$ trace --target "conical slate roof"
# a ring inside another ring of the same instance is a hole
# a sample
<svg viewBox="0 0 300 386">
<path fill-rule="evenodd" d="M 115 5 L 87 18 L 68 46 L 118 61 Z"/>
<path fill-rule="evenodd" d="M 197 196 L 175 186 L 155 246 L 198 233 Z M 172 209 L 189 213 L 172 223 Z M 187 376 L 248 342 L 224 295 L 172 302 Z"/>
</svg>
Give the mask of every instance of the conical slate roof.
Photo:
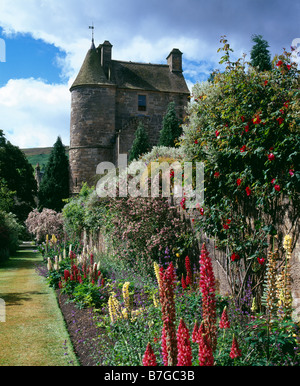
<svg viewBox="0 0 300 386">
<path fill-rule="evenodd" d="M 111 82 L 107 80 L 100 62 L 100 56 L 93 43 L 87 54 L 78 75 L 70 89 L 71 90 L 76 87 L 87 86 L 98 86 L 112 84 Z"/>
</svg>

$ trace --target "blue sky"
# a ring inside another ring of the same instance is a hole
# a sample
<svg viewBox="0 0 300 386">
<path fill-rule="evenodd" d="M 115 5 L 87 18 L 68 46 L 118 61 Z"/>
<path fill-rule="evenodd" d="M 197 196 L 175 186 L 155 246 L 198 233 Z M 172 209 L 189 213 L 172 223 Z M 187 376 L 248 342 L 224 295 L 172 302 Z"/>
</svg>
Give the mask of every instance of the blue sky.
<svg viewBox="0 0 300 386">
<path fill-rule="evenodd" d="M 23 34 L 18 34 L 8 37 L 3 34 L 3 29 L 0 27 L 0 37 L 5 41 L 6 55 L 6 61 L 1 63 L 0 72 L 0 87 L 4 86 L 10 79 L 29 78 L 38 78 L 42 79 L 47 83 L 54 83 L 62 81 L 61 76 L 61 69 L 58 58 L 62 60 L 65 58 L 66 54 L 52 44 L 47 43 L 41 39 L 34 39 L 29 33 Z"/>
<path fill-rule="evenodd" d="M 219 67 L 218 62 L 221 56 L 217 52 L 221 35 L 226 35 L 234 51 L 236 59 L 246 53 L 249 60 L 252 43 L 251 38 L 252 34 L 261 34 L 268 41 L 272 55 L 281 53 L 283 48 L 289 49 L 295 39 L 300 42 L 299 20 L 300 16 L 300 2 L 292 0 L 281 1 L 275 0 L 185 0 L 149 0 L 145 3 L 138 0 L 48 0 L 1 0 L 0 7 L 0 49 L 0 126 L 8 140 L 22 148 L 53 146 L 59 134 L 65 145 L 69 145 L 70 108 L 71 104 L 69 88 L 78 72 L 91 43 L 91 31 L 88 27 L 94 22 L 96 46 L 108 39 L 113 45 L 113 59 L 158 63 L 166 63 L 166 57 L 173 48 L 179 48 L 183 53 L 183 62 L 184 74 L 190 89 L 196 81 L 205 81 L 212 69 Z M 1 61 L 3 54 L 3 42 L 5 46 L 5 62 Z"/>
</svg>

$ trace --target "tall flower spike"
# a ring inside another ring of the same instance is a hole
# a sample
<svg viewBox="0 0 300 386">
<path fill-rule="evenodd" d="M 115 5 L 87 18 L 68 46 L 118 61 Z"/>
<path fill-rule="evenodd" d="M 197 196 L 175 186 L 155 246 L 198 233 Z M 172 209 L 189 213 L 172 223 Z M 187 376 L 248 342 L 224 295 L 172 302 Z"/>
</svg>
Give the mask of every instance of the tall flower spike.
<svg viewBox="0 0 300 386">
<path fill-rule="evenodd" d="M 208 252 L 205 244 L 203 244 L 200 259 L 200 275 L 199 286 L 201 290 L 202 294 L 202 315 L 205 326 L 210 342 L 212 350 L 215 351 L 217 343 L 217 331 L 216 324 L 217 320 L 216 313 L 215 283 L 215 279 L 212 267 L 212 263 Z"/>
<path fill-rule="evenodd" d="M 177 359 L 177 366 L 192 366 L 192 351 L 190 341 L 189 331 L 186 325 L 183 320 L 181 318 L 177 332 L 177 346 L 178 350 Z"/>
<path fill-rule="evenodd" d="M 230 354 L 229 354 L 231 359 L 237 358 L 242 356 L 241 349 L 240 351 L 239 346 L 236 338 L 234 334 L 233 338 L 231 350 Z"/>
<path fill-rule="evenodd" d="M 227 306 L 225 306 L 223 311 L 219 325 L 220 328 L 225 328 L 223 329 L 230 328 L 230 323 L 228 317 L 227 310 Z"/>
<path fill-rule="evenodd" d="M 161 287 L 160 288 L 160 300 L 162 308 L 162 314 L 163 326 L 165 330 L 166 340 L 166 344 L 168 355 L 168 365 L 175 366 L 177 362 L 177 349 L 176 330 L 175 326 L 176 318 L 175 303 L 174 299 L 175 281 L 175 273 L 173 263 L 171 262 L 166 270 L 161 267 L 160 272 Z"/>
<path fill-rule="evenodd" d="M 123 286 L 122 291 L 125 307 L 126 308 L 129 313 L 131 309 L 130 301 L 129 290 L 129 288 L 130 282 L 125 282 Z"/>
<path fill-rule="evenodd" d="M 186 284 L 187 286 L 191 284 L 192 284 L 192 271 L 189 257 L 187 256 L 186 255 L 185 261 L 186 273 L 187 271 Z"/>
<path fill-rule="evenodd" d="M 116 293 L 112 293 L 108 301 L 109 311 L 110 316 L 112 324 L 113 322 L 114 324 L 117 320 L 119 318 L 122 316 L 121 307 L 119 301 L 116 299 L 115 294 Z"/>
<path fill-rule="evenodd" d="M 183 290 L 184 289 L 188 288 L 187 287 L 185 279 L 183 273 L 182 275 L 181 282 Z"/>
<path fill-rule="evenodd" d="M 194 326 L 192 336 L 192 341 L 193 343 L 197 343 L 198 335 L 199 325 L 197 320 L 196 319 Z"/>
<path fill-rule="evenodd" d="M 154 353 L 153 349 L 150 343 L 148 343 L 143 359 L 143 361 L 142 361 L 144 366 L 157 366 L 156 357 Z"/>
<path fill-rule="evenodd" d="M 201 330 L 201 326 L 200 325 L 198 337 L 199 347 L 198 357 L 199 359 L 199 365 L 202 366 L 213 366 L 214 364 L 214 359 L 213 352 L 208 335 L 206 334 L 201 333 L 200 328 Z"/>
<path fill-rule="evenodd" d="M 158 264 L 156 263 L 158 262 L 154 262 L 154 268 L 155 274 L 157 281 L 157 282 L 160 288 L 160 269 Z"/>
</svg>

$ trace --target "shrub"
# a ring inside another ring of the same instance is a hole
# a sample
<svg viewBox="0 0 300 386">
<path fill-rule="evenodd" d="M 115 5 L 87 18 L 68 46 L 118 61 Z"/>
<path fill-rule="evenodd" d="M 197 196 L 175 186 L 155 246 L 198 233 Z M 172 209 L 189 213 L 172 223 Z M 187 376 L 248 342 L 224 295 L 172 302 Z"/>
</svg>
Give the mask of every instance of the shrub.
<svg viewBox="0 0 300 386">
<path fill-rule="evenodd" d="M 261 281 L 264 270 L 264 262 L 269 245 L 268 237 L 277 233 L 283 217 L 288 210 L 294 211 L 294 219 L 299 207 L 300 171 L 297 169 L 300 163 L 299 100 L 299 73 L 295 64 L 290 62 L 290 54 L 285 52 L 274 60 L 272 70 L 260 72 L 251 67 L 247 70 L 245 63 L 240 59 L 236 62 L 230 62 L 230 47 L 227 40 L 222 38 L 224 54 L 220 62 L 227 64 L 225 72 L 215 74 L 213 81 L 196 85 L 193 90 L 193 100 L 189 105 L 188 119 L 183 127 L 182 146 L 187 159 L 205 163 L 205 202 L 195 226 L 198 230 L 217 240 L 217 248 L 226 253 L 227 260 L 226 267 L 230 266 L 228 276 L 236 274 L 231 280 L 233 292 L 241 296 L 249 273 Z"/>
<path fill-rule="evenodd" d="M 0 211 L 0 259 L 8 258 L 10 254 L 14 253 L 17 249 L 19 245 L 20 241 L 20 237 L 23 232 L 24 228 L 17 220 L 17 218 L 14 214 Z"/>
<path fill-rule="evenodd" d="M 25 224 L 28 230 L 28 232 L 34 236 L 38 243 L 44 241 L 47 235 L 54 235 L 58 238 L 63 238 L 63 223 L 62 214 L 50 209 L 44 209 L 41 213 L 36 209 L 29 214 Z"/>
</svg>

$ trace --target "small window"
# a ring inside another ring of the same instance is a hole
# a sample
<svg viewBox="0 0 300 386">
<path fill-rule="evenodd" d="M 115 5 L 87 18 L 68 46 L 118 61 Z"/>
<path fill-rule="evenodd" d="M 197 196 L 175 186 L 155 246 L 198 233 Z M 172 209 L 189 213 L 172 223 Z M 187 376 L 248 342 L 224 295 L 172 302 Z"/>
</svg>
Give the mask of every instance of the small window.
<svg viewBox="0 0 300 386">
<path fill-rule="evenodd" d="M 138 98 L 138 111 L 146 111 L 146 106 L 147 108 L 146 101 L 146 96 L 144 95 L 139 95 Z"/>
</svg>

